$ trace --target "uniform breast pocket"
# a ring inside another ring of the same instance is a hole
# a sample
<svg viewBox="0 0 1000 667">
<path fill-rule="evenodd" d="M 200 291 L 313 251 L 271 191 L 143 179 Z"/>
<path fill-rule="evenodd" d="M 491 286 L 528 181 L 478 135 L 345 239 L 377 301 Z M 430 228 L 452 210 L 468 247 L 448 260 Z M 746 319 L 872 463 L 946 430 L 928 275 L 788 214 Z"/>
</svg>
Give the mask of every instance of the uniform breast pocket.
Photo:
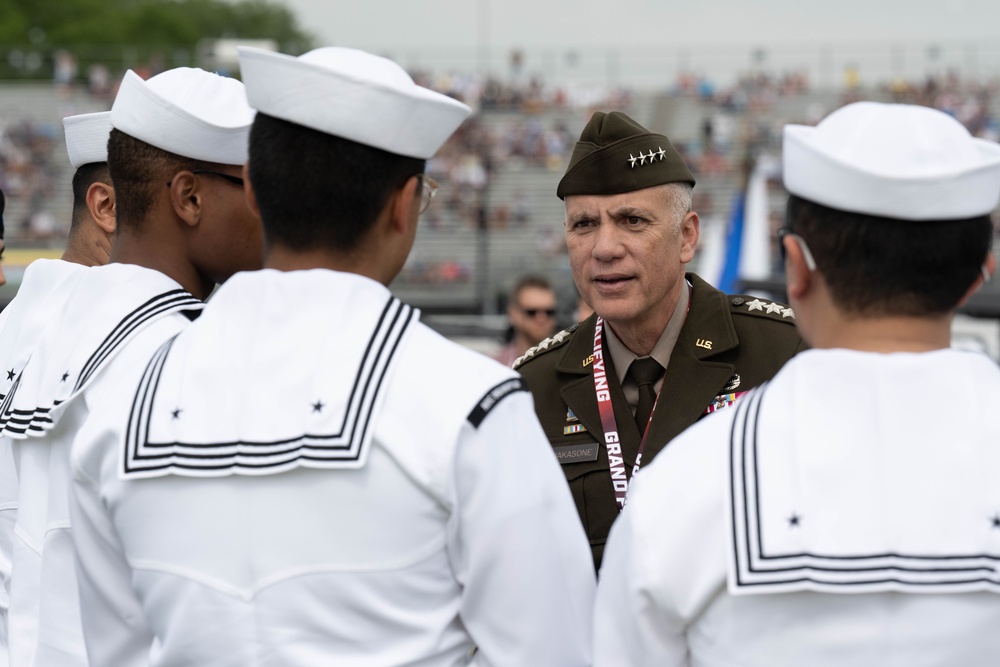
<svg viewBox="0 0 1000 667">
<path fill-rule="evenodd" d="M 565 438 L 551 443 L 565 475 L 580 517 L 591 544 L 595 546 L 604 543 L 611 523 L 617 514 L 617 507 L 610 481 L 610 476 L 607 456 L 594 438 Z"/>
</svg>

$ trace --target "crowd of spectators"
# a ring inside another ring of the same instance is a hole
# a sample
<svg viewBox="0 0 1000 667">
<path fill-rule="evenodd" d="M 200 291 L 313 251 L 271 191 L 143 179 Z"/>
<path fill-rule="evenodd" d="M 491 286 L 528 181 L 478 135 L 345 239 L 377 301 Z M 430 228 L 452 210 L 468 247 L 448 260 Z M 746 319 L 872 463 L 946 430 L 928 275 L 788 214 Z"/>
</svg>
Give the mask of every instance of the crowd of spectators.
<svg viewBox="0 0 1000 667">
<path fill-rule="evenodd" d="M 477 111 L 428 164 L 428 172 L 443 184 L 436 203 L 427 213 L 423 225 L 430 231 L 458 232 L 533 229 L 535 193 L 530 182 L 502 177 L 526 169 L 560 175 L 580 128 L 594 109 L 630 108 L 633 100 L 627 90 L 598 86 L 555 86 L 529 76 L 482 77 L 472 73 L 413 71 L 415 81 L 465 101 Z M 699 116 L 687 123 L 692 131 L 670 137 L 699 180 L 703 208 L 717 208 L 713 217 L 722 217 L 730 199 L 722 191 L 740 183 L 747 158 L 760 150 L 776 150 L 780 143 L 780 126 L 785 122 L 817 123 L 831 109 L 813 101 L 802 118 L 781 118 L 780 100 L 811 94 L 809 78 L 802 70 L 770 75 L 759 68 L 723 88 L 701 75 L 682 73 L 667 93 L 697 101 Z M 52 157 L 61 138 L 57 122 L 9 121 L 0 128 L 0 185 L 11 199 L 10 233 L 24 239 L 44 241 L 64 236 L 65 228 L 54 219 L 49 204 L 61 172 Z M 986 82 L 964 80 L 954 73 L 918 81 L 896 81 L 875 89 L 861 90 L 856 69 L 851 86 L 845 71 L 843 103 L 865 95 L 893 101 L 930 105 L 953 115 L 979 137 L 1000 140 L 1000 127 L 991 102 L 1000 92 L 997 80 Z M 57 90 L 110 100 L 117 78 L 101 66 L 78 72 L 71 53 L 61 54 L 53 75 Z M 406 280 L 433 283 L 469 282 L 474 270 L 463 258 L 420 260 L 419 252 L 407 268 Z M 562 251 L 561 235 L 550 233 L 535 239 L 539 254 L 555 257 Z M 145 71 L 152 75 L 159 67 L 154 60 Z"/>
<path fill-rule="evenodd" d="M 948 113 L 964 124 L 974 136 L 995 141 L 1000 140 L 1000 124 L 991 103 L 1000 91 L 1000 80 L 993 78 L 985 81 L 971 80 L 964 80 L 955 72 L 950 72 L 941 77 L 929 77 L 919 82 L 896 80 L 885 86 L 883 93 L 892 101 L 902 103 L 919 104 L 932 107 Z"/>
<path fill-rule="evenodd" d="M 55 147 L 62 138 L 54 123 L 24 120 L 5 125 L 0 119 L 0 187 L 7 198 L 7 236 L 15 236 L 22 240 L 42 242 L 62 238 L 67 231 L 56 220 L 50 206 L 55 189 L 55 180 L 61 172 L 54 160 Z"/>
</svg>

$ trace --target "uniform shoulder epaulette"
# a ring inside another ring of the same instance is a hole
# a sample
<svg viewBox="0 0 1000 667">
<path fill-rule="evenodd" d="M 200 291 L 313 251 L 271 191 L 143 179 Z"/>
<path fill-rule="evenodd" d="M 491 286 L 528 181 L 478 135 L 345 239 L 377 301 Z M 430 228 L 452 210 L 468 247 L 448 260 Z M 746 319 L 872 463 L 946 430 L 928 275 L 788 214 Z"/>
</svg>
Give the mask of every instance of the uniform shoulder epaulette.
<svg viewBox="0 0 1000 667">
<path fill-rule="evenodd" d="M 795 320 L 793 309 L 786 305 L 779 302 L 772 302 L 748 295 L 731 295 L 729 299 L 732 312 L 747 315 L 762 316 L 772 320 L 788 322 L 794 324 Z"/>
<path fill-rule="evenodd" d="M 544 352 L 559 348 L 569 340 L 570 336 L 581 324 L 577 323 L 542 341 L 536 346 L 529 349 L 520 357 L 516 359 L 512 365 L 512 369 L 517 370 L 524 363 L 530 359 Z"/>
</svg>

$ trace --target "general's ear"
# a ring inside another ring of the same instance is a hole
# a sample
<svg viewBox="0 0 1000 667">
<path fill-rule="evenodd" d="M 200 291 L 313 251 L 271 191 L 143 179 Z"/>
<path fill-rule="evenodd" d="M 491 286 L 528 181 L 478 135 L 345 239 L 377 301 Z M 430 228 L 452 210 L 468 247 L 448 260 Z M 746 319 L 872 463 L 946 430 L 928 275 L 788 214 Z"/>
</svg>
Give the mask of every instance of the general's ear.
<svg viewBox="0 0 1000 667">
<path fill-rule="evenodd" d="M 681 224 L 681 236 L 682 240 L 681 251 L 681 261 L 685 263 L 689 262 L 693 259 L 699 238 L 700 234 L 700 218 L 696 212 L 692 211 L 686 214 Z"/>
</svg>

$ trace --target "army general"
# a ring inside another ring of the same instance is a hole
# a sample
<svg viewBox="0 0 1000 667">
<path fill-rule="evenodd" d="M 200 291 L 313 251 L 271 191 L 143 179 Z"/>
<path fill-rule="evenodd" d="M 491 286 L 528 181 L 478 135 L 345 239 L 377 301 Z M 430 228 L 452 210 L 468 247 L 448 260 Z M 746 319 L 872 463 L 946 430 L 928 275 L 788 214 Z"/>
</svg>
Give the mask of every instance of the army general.
<svg viewBox="0 0 1000 667">
<path fill-rule="evenodd" d="M 534 394 L 537 413 L 569 483 L 599 570 L 608 531 L 624 504 L 629 481 L 643 463 L 648 463 L 669 441 L 704 415 L 733 404 L 743 392 L 771 378 L 784 362 L 803 347 L 790 307 L 747 296 L 727 296 L 684 268 L 693 258 L 699 235 L 699 219 L 690 202 L 694 178 L 665 135 L 650 132 L 621 112 L 596 112 L 584 130 L 556 192 L 566 206 L 565 232 L 575 286 L 596 312 L 585 321 L 542 342 L 514 363 Z"/>
</svg>

